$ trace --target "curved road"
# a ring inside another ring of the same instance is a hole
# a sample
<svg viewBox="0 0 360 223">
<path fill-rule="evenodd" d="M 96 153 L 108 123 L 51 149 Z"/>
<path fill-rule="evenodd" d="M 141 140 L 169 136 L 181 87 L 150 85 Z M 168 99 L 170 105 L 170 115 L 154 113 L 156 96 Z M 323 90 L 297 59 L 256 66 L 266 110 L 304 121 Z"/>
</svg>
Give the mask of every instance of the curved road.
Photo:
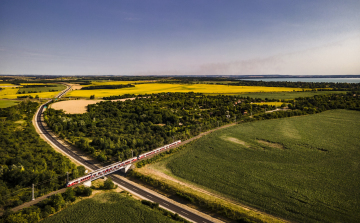
<svg viewBox="0 0 360 223">
<path fill-rule="evenodd" d="M 155 192 L 151 193 L 146 191 L 141 188 L 129 183 L 110 174 L 106 177 L 109 177 L 116 183 L 121 187 L 141 197 L 151 201 L 157 203 L 164 208 L 177 213 L 183 217 L 194 222 L 210 223 L 211 221 L 185 209 L 165 200 L 158 196 Z M 68 148 L 59 142 L 45 129 L 41 120 L 41 115 L 43 111 L 45 105 L 47 105 L 50 101 L 41 106 L 36 114 L 35 121 L 38 128 L 48 141 L 62 151 L 89 169 L 95 170 L 100 168 L 89 161 L 82 158 L 76 154 Z M 71 88 L 67 88 L 64 92 L 57 96 L 60 97 L 66 93 Z"/>
</svg>

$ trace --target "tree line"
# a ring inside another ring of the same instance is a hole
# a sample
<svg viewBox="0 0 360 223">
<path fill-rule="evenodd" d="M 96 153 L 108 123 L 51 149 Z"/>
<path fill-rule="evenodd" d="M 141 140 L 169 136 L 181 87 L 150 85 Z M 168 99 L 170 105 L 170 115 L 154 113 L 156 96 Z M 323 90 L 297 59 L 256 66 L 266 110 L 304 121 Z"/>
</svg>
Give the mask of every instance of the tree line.
<svg viewBox="0 0 360 223">
<path fill-rule="evenodd" d="M 77 167 L 69 159 L 56 152 L 45 142 L 40 137 L 36 132 L 32 123 L 32 119 L 38 107 L 39 103 L 28 101 L 23 101 L 17 105 L 7 108 L 0 109 L 0 207 L 3 208 L 8 208 L 20 205 L 24 202 L 30 201 L 31 197 L 31 190 L 28 189 L 34 184 L 39 186 L 36 187 L 36 196 L 40 196 L 63 187 L 66 183 L 66 173 L 70 171 L 70 178 L 74 178 L 84 174 L 85 167 Z"/>
<path fill-rule="evenodd" d="M 222 85 L 243 86 L 256 86 L 277 87 L 281 87 L 302 88 L 309 88 L 315 90 L 323 90 L 330 91 L 328 90 L 337 91 L 359 91 L 360 89 L 360 83 L 340 83 L 312 82 L 300 82 L 280 81 L 282 82 L 276 81 L 247 81 L 244 80 L 233 83 L 224 84 Z M 324 88 L 322 89 L 317 89 L 319 88 Z"/>
</svg>

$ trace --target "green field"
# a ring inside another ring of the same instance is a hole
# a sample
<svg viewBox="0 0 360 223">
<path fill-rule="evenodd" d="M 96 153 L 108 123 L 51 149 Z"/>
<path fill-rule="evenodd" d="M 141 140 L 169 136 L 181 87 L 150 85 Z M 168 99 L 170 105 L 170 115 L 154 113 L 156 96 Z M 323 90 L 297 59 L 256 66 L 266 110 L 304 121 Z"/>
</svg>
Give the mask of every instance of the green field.
<svg viewBox="0 0 360 223">
<path fill-rule="evenodd" d="M 248 97 L 246 96 L 248 96 L 252 98 L 257 98 L 266 99 L 264 98 L 273 99 L 282 99 L 280 100 L 289 99 L 294 99 L 300 97 L 312 97 L 316 95 L 321 95 L 330 94 L 335 93 L 333 94 L 346 93 L 346 91 L 306 91 L 304 92 L 272 92 L 252 93 L 248 93 L 240 94 L 240 96 Z"/>
<path fill-rule="evenodd" d="M 360 180 L 360 140 L 359 136 L 360 128 L 360 112 L 345 110 L 333 110 L 314 115 L 246 123 L 214 132 L 201 138 L 180 152 L 161 162 L 152 166 L 166 173 L 170 170 L 169 174 L 217 192 L 225 196 L 275 215 L 285 218 L 302 222 L 360 222 Z M 165 165 L 167 169 L 160 169 Z"/>
<path fill-rule="evenodd" d="M 41 222 L 47 223 L 68 222 L 84 222 L 88 223 L 95 222 L 93 223 L 104 222 L 150 222 L 148 223 L 157 222 L 178 222 L 171 219 L 143 204 L 139 201 L 121 194 L 114 192 L 99 194 L 90 199 L 86 199 L 77 203 L 54 215 Z"/>
<path fill-rule="evenodd" d="M 4 108 L 13 106 L 19 103 L 21 101 L 7 100 L 0 100 L 0 108 Z"/>
<path fill-rule="evenodd" d="M 66 87 L 65 85 L 57 84 L 49 84 L 49 87 L 39 87 L 41 86 L 28 87 L 24 88 L 26 87 L 19 88 L 18 93 L 20 92 L 23 93 L 27 94 L 28 93 L 35 93 L 46 92 L 61 91 L 66 89 Z M 27 86 L 29 86 L 28 84 Z"/>
</svg>

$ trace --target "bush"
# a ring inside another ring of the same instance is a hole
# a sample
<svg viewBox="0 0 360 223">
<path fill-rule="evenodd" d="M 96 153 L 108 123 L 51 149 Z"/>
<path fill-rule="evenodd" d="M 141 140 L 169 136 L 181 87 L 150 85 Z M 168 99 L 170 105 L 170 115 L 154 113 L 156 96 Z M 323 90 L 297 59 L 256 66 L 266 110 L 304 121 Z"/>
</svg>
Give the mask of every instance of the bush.
<svg viewBox="0 0 360 223">
<path fill-rule="evenodd" d="M 148 206 L 152 208 L 159 208 L 159 204 L 158 203 L 154 203 L 150 201 L 146 200 L 142 200 L 141 203 Z"/>
<path fill-rule="evenodd" d="M 84 196 L 88 196 L 92 195 L 92 189 L 89 187 L 85 187 L 84 190 L 83 194 Z"/>
<path fill-rule="evenodd" d="M 236 221 L 239 223 L 255 223 L 255 222 L 250 220 L 246 218 L 241 218 Z"/>
<path fill-rule="evenodd" d="M 65 201 L 70 201 L 72 202 L 76 200 L 75 194 L 76 196 L 75 190 L 74 192 L 73 188 L 67 188 L 66 192 L 63 193 L 63 197 Z"/>
<path fill-rule="evenodd" d="M 111 178 L 107 178 L 105 182 L 104 183 L 104 189 L 113 189 L 115 185 L 114 184 Z"/>
<path fill-rule="evenodd" d="M 92 193 L 92 189 L 90 187 L 86 187 L 82 185 L 77 187 L 74 190 L 77 196 L 90 196 Z"/>
<path fill-rule="evenodd" d="M 61 194 L 59 193 L 60 194 L 55 194 L 50 197 L 51 204 L 54 208 L 55 207 L 56 210 L 64 206 L 65 205 L 65 201 Z"/>
</svg>

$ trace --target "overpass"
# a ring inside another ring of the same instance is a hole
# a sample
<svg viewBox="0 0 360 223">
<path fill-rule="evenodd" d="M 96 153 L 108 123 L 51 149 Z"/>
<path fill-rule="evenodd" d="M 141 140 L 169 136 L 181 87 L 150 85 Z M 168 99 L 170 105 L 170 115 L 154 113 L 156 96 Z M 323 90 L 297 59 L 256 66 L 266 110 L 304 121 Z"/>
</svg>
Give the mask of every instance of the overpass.
<svg viewBox="0 0 360 223">
<path fill-rule="evenodd" d="M 177 141 L 172 143 L 161 147 L 143 154 L 136 156 L 138 157 L 133 157 L 125 161 L 116 162 L 116 163 L 103 167 L 92 172 L 86 175 L 73 180 L 67 183 L 67 187 L 70 187 L 79 183 L 84 183 L 85 186 L 91 186 L 91 181 L 92 181 L 110 174 L 115 172 L 119 170 L 121 170 L 125 172 L 130 168 L 133 163 L 137 161 L 153 155 L 155 155 L 164 151 L 181 143 L 181 139 Z"/>
</svg>

